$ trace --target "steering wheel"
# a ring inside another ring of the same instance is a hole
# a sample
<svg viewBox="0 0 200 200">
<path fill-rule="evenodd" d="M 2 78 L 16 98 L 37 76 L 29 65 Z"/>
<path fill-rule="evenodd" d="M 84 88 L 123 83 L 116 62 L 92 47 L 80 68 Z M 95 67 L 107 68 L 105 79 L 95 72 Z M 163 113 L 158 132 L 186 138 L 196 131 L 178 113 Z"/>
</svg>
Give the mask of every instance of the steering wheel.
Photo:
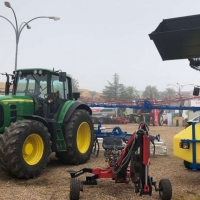
<svg viewBox="0 0 200 200">
<path fill-rule="evenodd" d="M 33 97 L 36 97 L 40 95 L 40 93 L 35 93 L 35 90 L 29 89 L 28 90 L 26 94 L 27 95 L 29 95 Z"/>
<path fill-rule="evenodd" d="M 36 91 L 32 89 L 28 89 L 28 93 L 32 93 L 32 94 Z"/>
</svg>

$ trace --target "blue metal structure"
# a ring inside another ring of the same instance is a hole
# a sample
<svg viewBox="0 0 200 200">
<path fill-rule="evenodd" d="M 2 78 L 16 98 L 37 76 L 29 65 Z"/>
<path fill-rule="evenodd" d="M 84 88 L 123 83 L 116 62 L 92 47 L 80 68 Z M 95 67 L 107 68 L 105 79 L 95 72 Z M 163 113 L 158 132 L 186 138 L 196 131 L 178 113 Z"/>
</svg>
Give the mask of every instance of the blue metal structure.
<svg viewBox="0 0 200 200">
<path fill-rule="evenodd" d="M 128 132 L 123 132 L 119 126 L 114 127 L 112 131 L 110 132 L 102 132 L 102 128 L 101 130 L 102 125 L 101 122 L 98 122 L 98 126 L 96 130 L 95 129 L 95 134 L 97 138 L 103 138 L 112 136 L 115 137 L 122 139 L 124 141 L 125 141 L 129 140 L 132 135 L 133 134 L 126 133 Z M 151 136 L 154 141 L 155 139 L 159 141 L 160 141 L 160 134 L 159 134 L 155 136 Z"/>
<path fill-rule="evenodd" d="M 128 132 L 123 132 L 120 127 L 117 126 L 113 128 L 114 129 L 110 132 L 102 132 L 101 126 L 102 127 L 100 122 L 98 122 L 98 126 L 96 130 L 95 129 L 95 134 L 97 138 L 103 138 L 112 136 L 115 137 L 119 138 L 125 141 L 126 141 L 133 135 L 131 134 L 126 133 Z"/>
<path fill-rule="evenodd" d="M 119 138 L 123 140 L 124 142 L 128 141 L 132 136 L 133 134 L 134 133 L 130 134 L 126 132 L 123 132 L 120 127 L 117 126 L 113 128 L 114 129 L 110 132 L 102 132 L 102 126 L 101 122 L 98 122 L 98 126 L 96 130 L 95 128 L 95 135 L 96 139 L 94 145 L 93 154 L 97 156 L 95 157 L 98 157 L 99 151 L 99 145 L 98 138 L 113 137 Z M 150 140 L 154 146 L 154 151 L 153 155 L 155 155 L 155 144 L 154 142 L 155 140 L 160 141 L 160 134 L 158 134 L 155 136 L 150 135 Z"/>
<path fill-rule="evenodd" d="M 199 111 L 200 109 L 200 107 L 187 107 L 181 106 L 183 107 L 178 106 L 160 105 L 153 105 L 150 101 L 146 100 L 143 100 L 141 105 L 141 101 L 136 102 L 132 103 L 94 103 L 89 106 L 92 107 L 96 107 L 115 108 L 124 108 L 143 109 L 148 111 L 146 112 L 150 112 L 153 109 L 174 110 L 191 110 L 194 112 Z M 119 128 L 121 127 L 116 127 L 111 131 L 113 132 L 102 132 L 101 129 L 101 124 L 99 121 L 98 126 L 98 127 L 95 131 L 96 137 L 98 138 L 102 138 L 111 136 L 118 137 L 125 141 L 126 141 L 133 135 L 126 132 L 124 132 Z M 200 169 L 200 163 L 198 164 L 196 160 L 196 143 L 199 143 L 200 141 L 200 140 L 196 140 L 195 125 L 197 123 L 193 122 L 192 125 L 192 140 L 188 139 L 182 139 L 181 142 L 188 143 L 192 143 L 193 162 L 191 164 L 190 162 L 190 167 L 193 171 L 194 170 Z M 157 139 L 159 142 L 159 135 L 154 136 L 156 137 L 152 136 L 153 141 L 155 139 Z"/>
<path fill-rule="evenodd" d="M 150 102 L 151 101 L 145 100 L 143 101 L 137 101 L 133 103 L 92 103 L 88 106 L 93 107 L 97 107 L 114 108 L 125 108 L 140 109 L 147 110 L 149 112 L 154 109 L 169 110 L 192 110 L 193 112 L 200 111 L 200 107 L 196 107 L 178 106 L 160 105 L 155 105 Z"/>
</svg>

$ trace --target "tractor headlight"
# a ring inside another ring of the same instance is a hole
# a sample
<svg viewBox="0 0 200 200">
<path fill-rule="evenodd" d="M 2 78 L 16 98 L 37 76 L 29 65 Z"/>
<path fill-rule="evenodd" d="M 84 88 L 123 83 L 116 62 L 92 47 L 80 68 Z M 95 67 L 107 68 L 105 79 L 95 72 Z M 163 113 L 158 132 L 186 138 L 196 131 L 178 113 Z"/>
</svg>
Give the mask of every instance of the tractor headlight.
<svg viewBox="0 0 200 200">
<path fill-rule="evenodd" d="M 42 74 L 42 70 L 40 70 L 37 72 L 41 75 Z"/>
<path fill-rule="evenodd" d="M 22 74 L 22 72 L 20 71 L 18 73 L 20 77 Z"/>
<path fill-rule="evenodd" d="M 36 74 L 37 74 L 37 70 L 34 70 L 33 73 Z"/>
<path fill-rule="evenodd" d="M 179 147 L 185 149 L 189 149 L 190 147 L 190 143 L 186 142 L 180 142 Z"/>
</svg>

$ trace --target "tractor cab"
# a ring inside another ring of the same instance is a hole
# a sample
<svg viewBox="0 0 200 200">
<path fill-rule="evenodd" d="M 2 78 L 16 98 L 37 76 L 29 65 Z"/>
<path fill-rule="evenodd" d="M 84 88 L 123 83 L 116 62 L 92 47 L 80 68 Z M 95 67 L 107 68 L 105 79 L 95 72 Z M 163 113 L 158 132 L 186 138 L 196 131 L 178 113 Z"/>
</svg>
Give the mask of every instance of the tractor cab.
<svg viewBox="0 0 200 200">
<path fill-rule="evenodd" d="M 12 77 L 12 84 L 9 80 L 9 75 L 6 73 L 7 79 L 5 90 L 5 94 L 7 95 L 9 94 L 10 86 L 13 85 L 12 90 L 12 96 L 15 96 L 25 98 L 31 97 L 34 102 L 34 110 L 33 114 L 45 118 L 55 118 L 55 116 L 58 112 L 59 108 L 61 108 L 64 102 L 68 100 L 73 100 L 71 77 L 66 75 L 66 72 L 61 72 L 44 69 L 20 69 L 15 71 Z"/>
<path fill-rule="evenodd" d="M 63 104 L 67 99 L 71 100 L 73 99 L 71 87 L 71 76 L 66 76 L 66 72 L 62 72 L 54 71 L 43 69 L 24 69 L 15 71 L 15 75 L 13 79 L 13 84 L 12 95 L 21 96 L 28 96 L 32 98 L 34 102 L 34 114 L 46 118 L 52 118 L 58 112 L 60 106 L 61 108 Z"/>
</svg>

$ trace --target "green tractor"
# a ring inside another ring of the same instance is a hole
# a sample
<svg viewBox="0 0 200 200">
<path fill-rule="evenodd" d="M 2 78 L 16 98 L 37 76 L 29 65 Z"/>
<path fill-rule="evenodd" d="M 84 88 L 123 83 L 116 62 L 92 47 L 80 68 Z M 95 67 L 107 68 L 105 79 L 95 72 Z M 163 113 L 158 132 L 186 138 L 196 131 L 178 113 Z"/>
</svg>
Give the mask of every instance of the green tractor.
<svg viewBox="0 0 200 200">
<path fill-rule="evenodd" d="M 76 165 L 87 162 L 90 158 L 94 142 L 94 129 L 91 117 L 92 112 L 89 106 L 78 101 L 80 93 L 72 93 L 72 78 L 63 72 L 45 69 L 24 69 L 20 70 L 16 70 L 13 75 L 6 74 L 7 79 L 5 89 L 5 95 L 0 95 L 0 167 L 13 176 L 19 178 L 33 178 L 39 175 L 42 169 L 46 167 L 51 152 L 55 152 L 57 157 L 62 163 Z M 12 84 L 12 94 L 9 94 L 10 87 Z M 10 77 L 13 79 L 10 81 Z"/>
</svg>

